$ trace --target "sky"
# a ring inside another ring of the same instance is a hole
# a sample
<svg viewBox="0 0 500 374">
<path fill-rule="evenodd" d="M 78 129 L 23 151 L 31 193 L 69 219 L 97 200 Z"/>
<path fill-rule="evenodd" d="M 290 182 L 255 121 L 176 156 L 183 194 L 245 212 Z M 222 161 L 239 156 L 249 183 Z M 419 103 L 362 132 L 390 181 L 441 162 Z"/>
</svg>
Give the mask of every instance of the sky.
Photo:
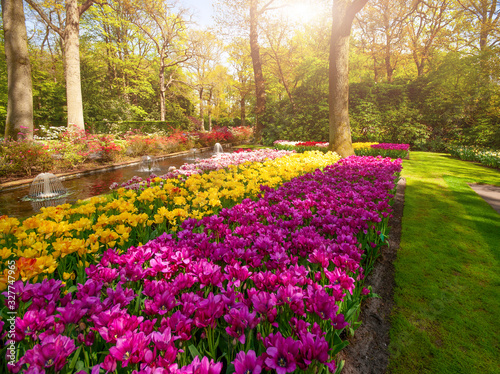
<svg viewBox="0 0 500 374">
<path fill-rule="evenodd" d="M 194 14 L 194 21 L 198 23 L 200 27 L 213 26 L 214 23 L 212 17 L 214 13 L 212 5 L 215 0 L 179 0 L 179 5 L 182 5 L 192 10 Z"/>
</svg>

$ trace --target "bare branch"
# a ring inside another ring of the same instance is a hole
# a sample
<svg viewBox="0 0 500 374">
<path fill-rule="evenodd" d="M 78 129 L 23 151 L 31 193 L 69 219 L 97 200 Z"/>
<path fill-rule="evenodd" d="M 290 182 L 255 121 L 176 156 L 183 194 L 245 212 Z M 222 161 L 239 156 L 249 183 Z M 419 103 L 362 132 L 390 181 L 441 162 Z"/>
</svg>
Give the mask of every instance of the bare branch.
<svg viewBox="0 0 500 374">
<path fill-rule="evenodd" d="M 35 1 L 31 0 L 26 0 L 26 1 L 39 15 L 47 25 L 61 36 L 61 38 L 64 38 L 64 32 L 65 31 L 53 24 L 47 15 L 43 10 Z"/>
<path fill-rule="evenodd" d="M 78 8 L 80 17 L 81 17 L 84 12 L 90 8 L 93 4 L 97 2 L 98 1 L 92 0 L 88 0 Z M 100 5 L 104 5 L 106 3 L 104 2 L 99 2 Z"/>
</svg>

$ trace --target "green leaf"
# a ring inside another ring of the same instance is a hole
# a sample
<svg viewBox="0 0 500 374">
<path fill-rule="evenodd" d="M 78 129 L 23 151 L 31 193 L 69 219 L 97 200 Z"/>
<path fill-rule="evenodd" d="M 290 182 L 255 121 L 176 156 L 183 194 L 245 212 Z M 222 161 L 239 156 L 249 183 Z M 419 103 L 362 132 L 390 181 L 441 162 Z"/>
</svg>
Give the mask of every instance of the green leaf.
<svg viewBox="0 0 500 374">
<path fill-rule="evenodd" d="M 142 290 L 142 284 L 137 295 L 137 299 L 135 307 L 135 314 L 138 315 L 141 302 Z"/>
<path fill-rule="evenodd" d="M 71 293 L 77 291 L 77 289 L 78 289 L 76 285 L 71 286 L 68 290 L 68 293 Z"/>
<path fill-rule="evenodd" d="M 81 361 L 79 361 L 76 363 L 76 367 L 75 369 L 76 371 L 80 371 L 84 369 L 85 366 L 83 361 L 79 360 Z"/>
<path fill-rule="evenodd" d="M 194 345 L 190 344 L 188 348 L 190 352 L 193 359 L 194 359 L 197 355 L 200 359 L 202 356 Z"/>
<path fill-rule="evenodd" d="M 231 363 L 229 364 L 228 365 L 226 370 L 226 374 L 231 374 L 235 372 L 235 368 L 233 364 Z"/>
<path fill-rule="evenodd" d="M 338 365 L 336 370 L 335 373 L 336 374 L 340 374 L 342 371 L 345 365 L 345 361 L 343 359 Z"/>
<path fill-rule="evenodd" d="M 82 346 L 80 346 L 77 350 L 70 363 L 69 367 L 70 369 L 74 369 L 78 358 L 82 349 Z"/>
<path fill-rule="evenodd" d="M 347 341 L 345 341 L 340 344 L 333 347 L 331 355 L 334 356 L 347 346 L 350 343 Z"/>
</svg>

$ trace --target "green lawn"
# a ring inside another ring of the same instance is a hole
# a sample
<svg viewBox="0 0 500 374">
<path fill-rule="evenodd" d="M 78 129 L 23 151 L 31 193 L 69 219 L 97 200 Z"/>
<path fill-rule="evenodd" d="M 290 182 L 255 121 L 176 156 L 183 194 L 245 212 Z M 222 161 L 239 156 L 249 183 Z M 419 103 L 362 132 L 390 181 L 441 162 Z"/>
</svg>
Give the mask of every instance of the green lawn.
<svg viewBox="0 0 500 374">
<path fill-rule="evenodd" d="M 395 265 L 395 305 L 392 322 L 389 372 L 396 373 L 500 373 L 500 215 L 470 188 L 467 183 L 486 183 L 500 186 L 500 171 L 451 158 L 447 155 L 412 151 L 410 160 L 405 160 L 402 174 L 406 179 L 405 203 L 400 247 Z"/>
</svg>

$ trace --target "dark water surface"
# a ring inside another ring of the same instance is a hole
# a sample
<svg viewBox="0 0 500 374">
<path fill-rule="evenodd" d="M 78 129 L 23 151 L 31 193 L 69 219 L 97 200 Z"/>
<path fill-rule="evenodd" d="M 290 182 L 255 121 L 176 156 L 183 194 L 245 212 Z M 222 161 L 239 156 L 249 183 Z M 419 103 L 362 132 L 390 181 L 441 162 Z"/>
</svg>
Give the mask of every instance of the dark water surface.
<svg viewBox="0 0 500 374">
<path fill-rule="evenodd" d="M 28 194 L 30 185 L 11 190 L 0 192 L 0 215 L 6 215 L 21 218 L 25 218 L 38 212 L 42 206 L 53 206 L 68 203 L 72 204 L 81 199 L 86 199 L 98 195 L 109 192 L 109 187 L 112 183 L 116 182 L 120 184 L 129 180 L 135 176 L 139 176 L 145 179 L 149 177 L 150 173 L 141 171 L 139 164 L 118 168 L 113 170 L 97 172 L 76 178 L 62 180 L 63 186 L 68 190 L 69 194 L 63 198 L 38 202 L 25 201 L 20 200 Z M 195 159 L 192 154 L 188 154 L 179 156 L 171 157 L 156 161 L 161 170 L 153 172 L 159 176 L 168 172 L 169 167 L 173 166 L 177 168 L 187 163 L 193 163 Z M 213 153 L 209 151 L 210 152 L 196 153 L 196 157 L 201 159 L 211 157 Z"/>
</svg>

